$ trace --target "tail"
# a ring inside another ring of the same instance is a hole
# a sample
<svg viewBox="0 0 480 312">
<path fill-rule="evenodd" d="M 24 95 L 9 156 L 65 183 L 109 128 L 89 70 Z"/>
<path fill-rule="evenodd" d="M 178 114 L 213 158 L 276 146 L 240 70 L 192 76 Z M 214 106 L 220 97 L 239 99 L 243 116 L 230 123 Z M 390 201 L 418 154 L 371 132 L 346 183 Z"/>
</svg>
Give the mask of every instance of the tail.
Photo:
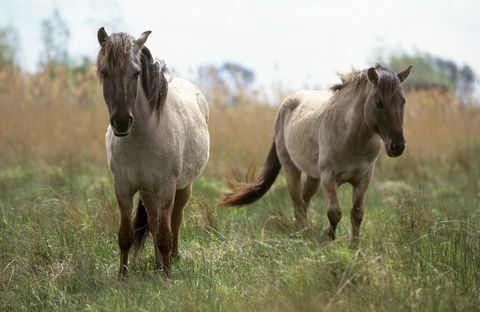
<svg viewBox="0 0 480 312">
<path fill-rule="evenodd" d="M 218 201 L 221 206 L 238 206 L 250 204 L 254 202 L 263 196 L 267 192 L 274 182 L 279 173 L 281 166 L 276 150 L 275 140 L 271 147 L 266 161 L 264 165 L 262 173 L 253 181 L 249 183 L 237 183 L 237 185 L 233 187 L 233 193 L 223 195 Z"/>
<path fill-rule="evenodd" d="M 145 240 L 147 236 L 148 232 L 148 218 L 146 209 L 141 199 L 139 200 L 137 208 L 135 212 L 133 224 L 134 226 L 134 238 L 133 245 L 135 253 L 136 254 L 143 248 Z"/>
</svg>

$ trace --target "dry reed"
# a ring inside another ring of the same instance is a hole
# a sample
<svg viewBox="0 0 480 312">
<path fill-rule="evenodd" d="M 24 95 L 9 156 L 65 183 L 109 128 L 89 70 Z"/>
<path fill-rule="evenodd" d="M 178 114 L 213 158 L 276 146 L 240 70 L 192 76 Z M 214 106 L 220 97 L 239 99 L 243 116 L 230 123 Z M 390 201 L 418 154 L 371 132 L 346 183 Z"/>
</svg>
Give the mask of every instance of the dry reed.
<svg viewBox="0 0 480 312">
<path fill-rule="evenodd" d="M 15 69 L 9 68 L 0 70 L 0 109 L 4 118 L 0 130 L 0 156 L 3 161 L 25 160 L 30 161 L 78 161 L 105 162 L 104 136 L 108 118 L 106 109 L 101 93 L 101 88 L 93 71 L 74 75 L 65 71 L 61 66 L 32 76 L 25 75 Z M 460 102 L 450 95 L 423 91 L 425 92 L 409 92 L 405 120 L 405 129 L 408 146 L 405 159 L 434 159 L 454 154 L 466 146 L 479 145 L 480 117 L 478 109 L 461 107 Z M 231 168 L 238 170 L 254 164 L 261 165 L 273 138 L 273 126 L 276 113 L 276 107 L 245 101 L 236 105 L 227 106 L 216 103 L 210 103 L 211 158 L 207 173 L 213 176 L 223 176 Z M 209 89 L 207 95 L 213 92 Z"/>
</svg>

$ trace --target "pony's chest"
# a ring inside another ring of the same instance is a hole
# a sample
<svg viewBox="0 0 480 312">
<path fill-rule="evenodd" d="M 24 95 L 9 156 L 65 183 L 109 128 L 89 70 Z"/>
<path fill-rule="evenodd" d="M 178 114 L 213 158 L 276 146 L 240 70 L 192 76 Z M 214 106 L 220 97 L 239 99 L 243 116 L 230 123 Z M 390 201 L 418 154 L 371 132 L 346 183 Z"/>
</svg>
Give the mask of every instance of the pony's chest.
<svg viewBox="0 0 480 312">
<path fill-rule="evenodd" d="M 152 191 L 158 189 L 162 184 L 163 179 L 171 178 L 170 176 L 175 172 L 175 165 L 171 157 L 167 157 L 168 153 L 157 151 L 153 149 L 133 149 L 129 147 L 114 145 L 109 149 L 109 166 L 116 181 L 123 181 L 120 183 L 125 183 L 135 190 Z"/>
<path fill-rule="evenodd" d="M 347 182 L 353 183 L 359 180 L 367 174 L 374 166 L 374 162 L 369 161 L 365 160 L 359 160 L 361 161 L 351 163 L 337 168 L 334 171 L 334 175 L 336 179 L 338 184 L 346 183 Z"/>
<path fill-rule="evenodd" d="M 377 141 L 372 141 L 371 144 L 364 146 L 360 149 L 356 149 L 346 148 L 333 151 L 329 156 L 329 161 L 327 162 L 332 170 L 337 181 L 340 184 L 347 182 L 354 183 L 363 178 L 369 171 L 373 170 L 377 158 L 379 153 L 380 146 Z"/>
</svg>

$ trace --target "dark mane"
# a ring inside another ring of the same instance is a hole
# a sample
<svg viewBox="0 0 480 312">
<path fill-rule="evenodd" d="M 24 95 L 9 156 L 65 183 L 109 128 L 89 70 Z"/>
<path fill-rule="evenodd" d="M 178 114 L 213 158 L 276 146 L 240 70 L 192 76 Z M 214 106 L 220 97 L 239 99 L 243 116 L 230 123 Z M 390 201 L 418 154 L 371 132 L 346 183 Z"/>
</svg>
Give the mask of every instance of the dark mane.
<svg viewBox="0 0 480 312">
<path fill-rule="evenodd" d="M 350 73 L 346 74 L 338 74 L 342 82 L 334 85 L 329 89 L 337 93 L 348 90 L 353 90 L 354 92 L 358 92 L 364 90 L 368 86 L 367 69 L 362 71 L 354 69 Z M 396 73 L 378 64 L 375 67 L 379 78 L 378 83 L 378 88 L 384 97 L 387 97 L 397 90 L 400 85 L 399 79 L 397 77 Z"/>
<path fill-rule="evenodd" d="M 141 68 L 141 83 L 148 100 L 153 110 L 159 112 L 163 106 L 166 100 L 168 88 L 168 82 L 165 76 L 167 69 L 165 62 L 162 60 L 154 60 L 148 48 L 144 47 L 141 50 L 140 58 Z"/>
</svg>

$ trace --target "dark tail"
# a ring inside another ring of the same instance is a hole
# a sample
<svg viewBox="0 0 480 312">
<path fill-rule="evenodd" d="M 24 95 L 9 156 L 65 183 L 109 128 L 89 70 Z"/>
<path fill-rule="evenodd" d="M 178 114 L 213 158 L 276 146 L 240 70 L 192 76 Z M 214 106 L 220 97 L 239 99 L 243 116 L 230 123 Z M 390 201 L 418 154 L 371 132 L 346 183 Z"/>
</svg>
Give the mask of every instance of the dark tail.
<svg viewBox="0 0 480 312">
<path fill-rule="evenodd" d="M 134 226 L 134 240 L 133 245 L 135 253 L 136 254 L 143 248 L 145 240 L 147 236 L 148 232 L 148 218 L 146 209 L 141 199 L 139 200 L 137 208 L 135 212 L 133 224 Z"/>
<path fill-rule="evenodd" d="M 218 201 L 221 206 L 238 206 L 250 204 L 262 197 L 269 189 L 274 182 L 279 173 L 281 166 L 276 150 L 275 140 L 271 147 L 266 161 L 264 165 L 262 173 L 253 181 L 249 183 L 237 183 L 233 188 L 233 193 L 223 195 Z"/>
</svg>

